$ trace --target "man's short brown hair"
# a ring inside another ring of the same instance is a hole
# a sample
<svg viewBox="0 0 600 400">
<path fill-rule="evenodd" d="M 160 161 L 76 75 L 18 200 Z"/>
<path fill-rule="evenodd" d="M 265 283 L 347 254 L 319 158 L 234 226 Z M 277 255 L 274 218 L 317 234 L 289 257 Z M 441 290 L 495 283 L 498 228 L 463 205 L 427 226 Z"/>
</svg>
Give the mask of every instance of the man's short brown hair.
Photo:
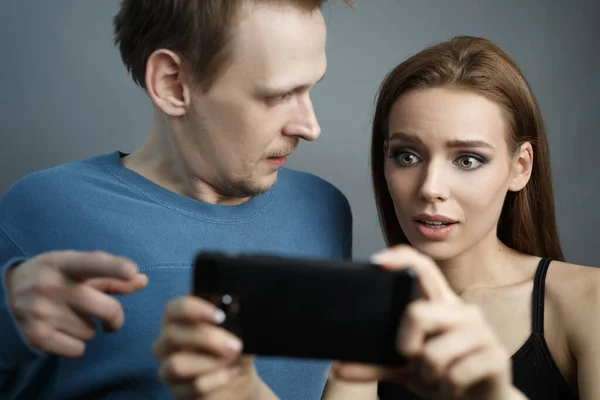
<svg viewBox="0 0 600 400">
<path fill-rule="evenodd" d="M 197 82 L 208 89 L 222 69 L 228 55 L 228 43 L 231 37 L 231 24 L 242 4 L 249 0 L 122 0 L 118 14 L 113 18 L 115 43 L 118 47 L 126 67 L 135 82 L 145 89 L 145 77 L 147 61 L 153 52 L 162 48 L 171 50 L 183 56 L 189 64 Z M 313 8 L 321 7 L 328 0 L 250 0 L 257 2 L 279 2 L 283 1 Z M 353 6 L 355 0 L 343 0 L 347 4 Z"/>
</svg>

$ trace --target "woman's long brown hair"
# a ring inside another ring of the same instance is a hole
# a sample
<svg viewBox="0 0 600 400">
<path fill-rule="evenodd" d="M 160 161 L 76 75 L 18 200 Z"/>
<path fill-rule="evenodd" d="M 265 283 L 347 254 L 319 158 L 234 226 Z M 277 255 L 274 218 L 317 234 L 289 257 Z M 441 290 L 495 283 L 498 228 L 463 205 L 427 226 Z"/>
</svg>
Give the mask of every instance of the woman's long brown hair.
<svg viewBox="0 0 600 400">
<path fill-rule="evenodd" d="M 384 171 L 384 143 L 388 133 L 388 120 L 390 109 L 402 94 L 410 90 L 444 86 L 469 90 L 482 95 L 502 106 L 511 130 L 507 140 L 511 151 L 516 152 L 522 143 L 529 142 L 533 145 L 533 166 L 530 181 L 520 192 L 508 192 L 500 216 L 497 233 L 500 240 L 508 246 L 522 253 L 564 261 L 557 227 L 549 150 L 544 123 L 535 97 L 521 71 L 511 57 L 490 41 L 477 37 L 460 36 L 446 42 L 429 47 L 408 59 L 390 71 L 379 88 L 372 128 L 371 165 L 375 197 L 382 229 L 388 245 L 409 244 L 401 228 L 387 186 Z"/>
</svg>

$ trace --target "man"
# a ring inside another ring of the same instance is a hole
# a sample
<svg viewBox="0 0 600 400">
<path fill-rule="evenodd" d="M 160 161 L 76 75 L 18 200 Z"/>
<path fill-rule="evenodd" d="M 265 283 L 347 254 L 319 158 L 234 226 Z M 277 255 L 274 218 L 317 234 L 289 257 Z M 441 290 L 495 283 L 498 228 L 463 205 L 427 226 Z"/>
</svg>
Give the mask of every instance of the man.
<svg viewBox="0 0 600 400">
<path fill-rule="evenodd" d="M 267 1 L 263 0 L 157 0 L 150 2 L 124 0 L 114 22 L 116 38 L 123 59 L 134 80 L 146 90 L 156 110 L 148 140 L 132 154 L 116 152 L 52 168 L 25 177 L 8 190 L 0 200 L 0 276 L 2 283 L 0 306 L 0 397 L 4 399 L 100 399 L 166 399 L 172 394 L 158 378 L 159 365 L 153 357 L 152 346 L 159 333 L 165 304 L 190 292 L 191 261 L 200 249 L 258 252 L 311 257 L 348 258 L 351 253 L 351 215 L 347 199 L 330 184 L 314 176 L 282 168 L 301 140 L 313 141 L 321 134 L 309 93 L 326 72 L 325 25 L 318 0 Z M 279 396 L 285 399 L 319 399 L 325 383 L 328 363 L 308 360 L 258 359 L 253 364 L 260 382 L 255 396 Z"/>
</svg>

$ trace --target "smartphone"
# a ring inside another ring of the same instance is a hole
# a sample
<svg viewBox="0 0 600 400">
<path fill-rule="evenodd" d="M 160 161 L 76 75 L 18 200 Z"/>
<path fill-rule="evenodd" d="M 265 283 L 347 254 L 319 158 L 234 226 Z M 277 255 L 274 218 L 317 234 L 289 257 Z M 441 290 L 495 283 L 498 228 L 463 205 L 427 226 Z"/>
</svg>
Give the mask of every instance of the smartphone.
<svg viewBox="0 0 600 400">
<path fill-rule="evenodd" d="M 418 294 L 416 275 L 412 270 L 388 271 L 368 262 L 334 261 L 321 259 L 291 258 L 260 254 L 236 254 L 201 252 L 196 256 L 193 275 L 193 294 L 209 301 L 222 309 L 226 315 L 223 327 L 239 337 L 244 343 L 244 353 L 256 355 L 335 360 L 384 365 L 401 365 L 406 362 L 395 349 L 396 334 L 404 309 Z"/>
</svg>

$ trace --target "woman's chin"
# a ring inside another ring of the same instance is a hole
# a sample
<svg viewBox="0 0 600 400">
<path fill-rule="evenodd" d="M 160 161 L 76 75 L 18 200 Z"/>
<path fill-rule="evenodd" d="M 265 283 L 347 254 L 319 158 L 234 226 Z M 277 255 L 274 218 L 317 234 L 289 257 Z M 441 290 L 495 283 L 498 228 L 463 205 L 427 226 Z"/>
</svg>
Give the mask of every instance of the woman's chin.
<svg viewBox="0 0 600 400">
<path fill-rule="evenodd" d="M 437 262 L 443 262 L 454 258 L 458 256 L 460 252 L 458 246 L 450 241 L 440 241 L 418 240 L 410 240 L 412 247 L 431 258 Z"/>
</svg>

